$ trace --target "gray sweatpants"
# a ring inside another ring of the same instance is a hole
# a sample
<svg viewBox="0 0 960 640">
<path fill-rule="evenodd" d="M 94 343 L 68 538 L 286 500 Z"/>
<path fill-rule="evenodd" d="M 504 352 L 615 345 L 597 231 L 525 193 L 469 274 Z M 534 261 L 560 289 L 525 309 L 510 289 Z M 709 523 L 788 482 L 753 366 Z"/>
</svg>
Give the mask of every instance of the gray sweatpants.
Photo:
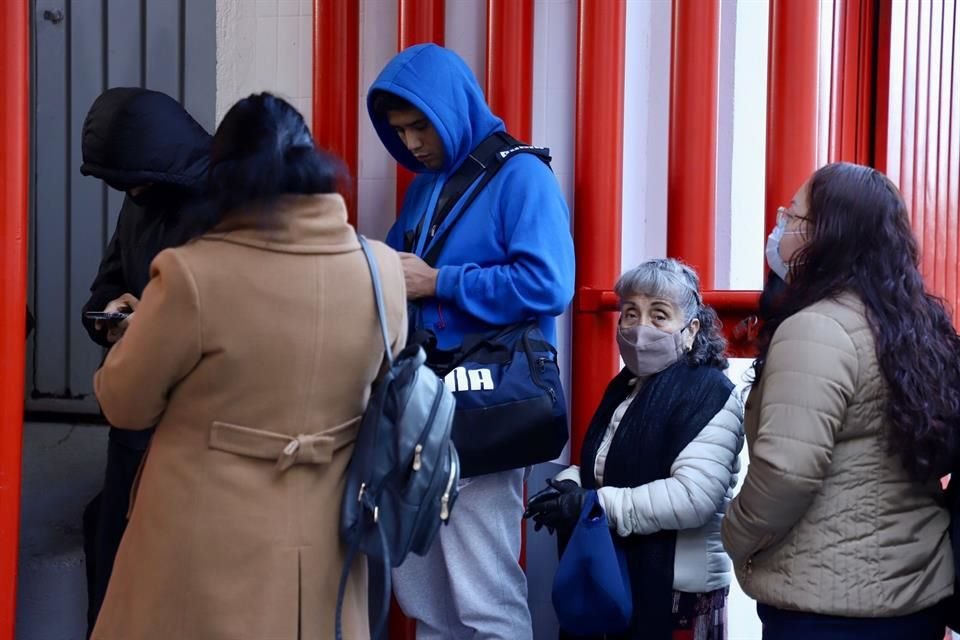
<svg viewBox="0 0 960 640">
<path fill-rule="evenodd" d="M 532 640 L 532 623 L 527 601 L 527 579 L 518 562 L 520 551 L 524 469 L 471 478 L 461 489 L 448 526 L 442 526 L 428 553 L 422 557 L 411 554 L 393 573 L 394 593 L 405 614 L 417 621 L 417 640 Z"/>
</svg>

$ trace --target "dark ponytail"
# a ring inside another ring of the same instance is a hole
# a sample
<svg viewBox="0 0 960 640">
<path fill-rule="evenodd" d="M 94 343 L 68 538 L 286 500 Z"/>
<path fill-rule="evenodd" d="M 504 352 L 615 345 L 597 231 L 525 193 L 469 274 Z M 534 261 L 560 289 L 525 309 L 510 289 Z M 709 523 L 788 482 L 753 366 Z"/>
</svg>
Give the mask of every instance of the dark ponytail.
<svg viewBox="0 0 960 640">
<path fill-rule="evenodd" d="M 343 163 L 334 157 L 318 150 L 302 117 L 289 103 L 268 93 L 252 95 L 236 103 L 225 116 L 215 134 L 208 177 L 208 191 L 214 224 L 249 203 L 268 199 L 284 194 L 332 193 L 347 180 Z"/>
</svg>

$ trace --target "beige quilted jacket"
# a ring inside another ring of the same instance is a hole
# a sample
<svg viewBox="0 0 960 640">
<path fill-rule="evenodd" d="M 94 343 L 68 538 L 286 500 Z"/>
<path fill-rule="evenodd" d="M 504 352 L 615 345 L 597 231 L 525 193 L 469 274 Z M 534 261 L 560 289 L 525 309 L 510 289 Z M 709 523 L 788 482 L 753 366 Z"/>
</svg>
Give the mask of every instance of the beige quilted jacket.
<svg viewBox="0 0 960 640">
<path fill-rule="evenodd" d="M 729 507 L 722 526 L 722 539 L 744 591 L 759 602 L 785 609 L 840 616 L 881 617 L 909 614 L 930 606 L 950 595 L 953 588 L 952 555 L 948 538 L 949 513 L 940 504 L 937 482 L 922 485 L 909 479 L 896 456 L 888 455 L 887 389 L 877 361 L 873 336 L 859 298 L 848 294 L 837 299 L 820 301 L 785 321 L 775 332 L 761 380 L 753 389 L 746 404 L 745 427 L 750 462 L 743 487 Z"/>
</svg>

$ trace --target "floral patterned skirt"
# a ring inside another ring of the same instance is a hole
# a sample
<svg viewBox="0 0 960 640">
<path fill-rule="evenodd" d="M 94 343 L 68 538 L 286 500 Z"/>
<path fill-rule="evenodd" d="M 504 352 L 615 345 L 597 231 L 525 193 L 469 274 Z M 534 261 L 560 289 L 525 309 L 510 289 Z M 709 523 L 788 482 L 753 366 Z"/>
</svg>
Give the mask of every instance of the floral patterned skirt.
<svg viewBox="0 0 960 640">
<path fill-rule="evenodd" d="M 726 640 L 726 605 L 729 587 L 705 593 L 689 593 L 674 591 L 672 612 L 673 616 L 673 640 Z"/>
</svg>

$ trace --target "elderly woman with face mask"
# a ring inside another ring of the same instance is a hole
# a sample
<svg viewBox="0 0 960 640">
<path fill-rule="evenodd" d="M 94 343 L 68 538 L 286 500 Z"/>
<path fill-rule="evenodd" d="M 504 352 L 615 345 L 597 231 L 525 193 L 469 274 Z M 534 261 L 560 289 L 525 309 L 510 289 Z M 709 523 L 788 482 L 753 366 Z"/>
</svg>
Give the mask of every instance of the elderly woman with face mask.
<svg viewBox="0 0 960 640">
<path fill-rule="evenodd" d="M 721 640 L 724 636 L 725 605 L 732 567 L 720 543 L 720 524 L 739 472 L 738 455 L 743 443 L 743 411 L 739 395 L 723 372 L 728 367 L 716 313 L 702 302 L 697 274 L 673 258 L 650 260 L 623 274 L 614 288 L 621 301 L 617 340 L 625 368 L 611 381 L 590 424 L 582 449 L 581 466 L 571 466 L 550 482 L 552 489 L 533 498 L 526 513 L 537 525 L 568 535 L 579 516 L 587 490 L 596 490 L 614 534 L 614 543 L 625 551 L 633 602 L 633 614 L 629 630 L 615 638 L 655 640 L 682 638 Z"/>
</svg>

